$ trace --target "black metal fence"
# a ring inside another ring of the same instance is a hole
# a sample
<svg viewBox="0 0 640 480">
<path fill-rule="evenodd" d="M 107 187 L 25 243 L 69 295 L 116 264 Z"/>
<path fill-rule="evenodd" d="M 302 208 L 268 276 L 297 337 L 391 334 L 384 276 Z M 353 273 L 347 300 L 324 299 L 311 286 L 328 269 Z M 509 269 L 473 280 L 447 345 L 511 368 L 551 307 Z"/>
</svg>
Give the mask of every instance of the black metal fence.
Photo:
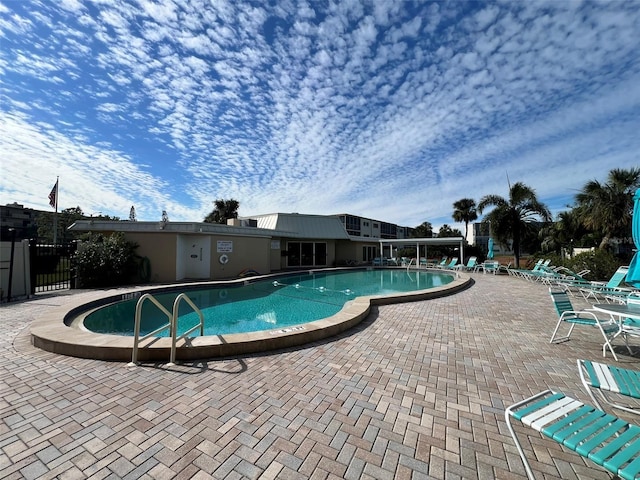
<svg viewBox="0 0 640 480">
<path fill-rule="evenodd" d="M 30 242 L 31 285 L 32 293 L 66 289 L 74 287 L 75 279 L 73 274 L 72 261 L 72 256 L 76 249 L 76 243 L 74 242 L 62 245 L 45 245 L 39 244 L 35 241 Z"/>
</svg>

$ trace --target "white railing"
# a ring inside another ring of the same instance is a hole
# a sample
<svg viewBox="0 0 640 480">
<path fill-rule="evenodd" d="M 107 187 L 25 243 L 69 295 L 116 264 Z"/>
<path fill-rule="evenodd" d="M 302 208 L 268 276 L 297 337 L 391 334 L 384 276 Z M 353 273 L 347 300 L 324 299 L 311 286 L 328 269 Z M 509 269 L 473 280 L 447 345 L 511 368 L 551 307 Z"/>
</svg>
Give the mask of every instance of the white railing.
<svg viewBox="0 0 640 480">
<path fill-rule="evenodd" d="M 175 298 L 171 313 L 151 294 L 145 294 L 140 297 L 136 304 L 134 332 L 134 343 L 132 353 L 132 361 L 127 365 L 132 366 L 139 365 L 137 360 L 140 341 L 144 340 L 157 334 L 167 329 L 170 329 L 171 341 L 171 346 L 170 361 L 168 365 L 175 365 L 176 349 L 177 340 L 185 337 L 200 327 L 200 335 L 204 336 L 204 316 L 200 310 L 185 293 L 181 293 Z M 170 319 L 168 323 L 141 337 L 140 336 L 140 329 L 142 306 L 146 300 L 149 300 L 165 314 Z M 185 332 L 177 338 L 177 322 L 180 303 L 182 300 L 186 301 L 199 316 L 199 323 Z"/>
<path fill-rule="evenodd" d="M 414 260 L 414 258 L 411 258 L 411 259 L 408 265 L 407 266 L 407 272 L 408 272 Z"/>
</svg>

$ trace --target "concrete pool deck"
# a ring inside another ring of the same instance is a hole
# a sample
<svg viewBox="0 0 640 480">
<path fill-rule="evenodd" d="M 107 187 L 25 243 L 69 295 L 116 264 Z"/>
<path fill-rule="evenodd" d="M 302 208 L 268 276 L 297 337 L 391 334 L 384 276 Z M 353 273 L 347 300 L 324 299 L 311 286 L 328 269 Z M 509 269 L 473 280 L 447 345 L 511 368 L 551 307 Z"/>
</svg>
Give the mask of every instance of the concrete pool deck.
<svg viewBox="0 0 640 480">
<path fill-rule="evenodd" d="M 92 292 L 40 295 L 31 300 L 1 305 L 0 314 L 0 479 L 69 478 L 224 479 L 245 478 L 400 479 L 405 478 L 526 479 L 524 469 L 504 423 L 504 407 L 549 387 L 588 402 L 575 367 L 576 358 L 601 360 L 601 339 L 595 330 L 577 327 L 570 342 L 554 345 L 547 343 L 557 319 L 546 286 L 507 276 L 470 274 L 476 284 L 456 295 L 410 303 L 374 306 L 363 322 L 340 335 L 299 347 L 233 357 L 186 362 L 173 367 L 147 362 L 139 366 L 62 356 L 33 347 L 28 332 L 36 319 L 90 297 Z M 538 478 L 609 479 L 608 475 L 557 445 L 528 431 L 537 461 L 528 442 L 523 442 Z M 620 339 L 614 344 L 622 367 L 638 369 L 637 347 L 631 357 Z M 574 297 L 575 307 L 588 306 Z M 637 420 L 618 413 L 622 417 L 637 424 Z"/>
</svg>

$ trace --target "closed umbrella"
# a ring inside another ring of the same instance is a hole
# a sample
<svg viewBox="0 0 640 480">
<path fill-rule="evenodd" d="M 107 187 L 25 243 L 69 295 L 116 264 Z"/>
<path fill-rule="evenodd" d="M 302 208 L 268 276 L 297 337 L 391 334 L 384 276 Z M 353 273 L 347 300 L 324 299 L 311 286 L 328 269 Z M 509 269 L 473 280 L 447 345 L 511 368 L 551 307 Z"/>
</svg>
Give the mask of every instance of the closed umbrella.
<svg viewBox="0 0 640 480">
<path fill-rule="evenodd" d="M 632 235 L 636 250 L 629 267 L 625 282 L 637 288 L 640 288 L 640 257 L 639 253 L 640 247 L 640 189 L 638 189 L 634 196 L 634 206 L 632 220 Z"/>
<path fill-rule="evenodd" d="M 493 249 L 494 245 L 494 242 L 492 238 L 490 237 L 488 241 L 488 249 L 487 258 L 492 259 L 493 259 L 494 255 Z"/>
</svg>

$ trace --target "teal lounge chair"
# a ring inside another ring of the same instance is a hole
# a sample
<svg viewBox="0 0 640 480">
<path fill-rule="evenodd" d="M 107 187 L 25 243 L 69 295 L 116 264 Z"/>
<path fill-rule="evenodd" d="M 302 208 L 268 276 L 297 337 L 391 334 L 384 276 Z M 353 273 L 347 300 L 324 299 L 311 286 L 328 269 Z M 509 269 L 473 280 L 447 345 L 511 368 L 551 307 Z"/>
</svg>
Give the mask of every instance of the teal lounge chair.
<svg viewBox="0 0 640 480">
<path fill-rule="evenodd" d="M 628 271 L 628 266 L 620 266 L 612 276 L 607 283 L 593 282 L 587 285 L 579 285 L 578 288 L 584 299 L 588 301 L 591 297 L 595 302 L 601 298 L 608 302 L 614 297 L 621 296 L 623 297 L 629 294 L 633 290 L 620 285 L 622 285 Z"/>
<path fill-rule="evenodd" d="M 512 421 L 518 421 L 568 449 L 589 460 L 605 470 L 625 480 L 637 479 L 640 474 L 640 428 L 604 411 L 571 398 L 560 392 L 546 390 L 508 407 L 505 411 L 505 417 L 508 428 L 524 466 L 529 480 L 535 480 L 534 475 L 520 442 L 512 425 Z"/>
<path fill-rule="evenodd" d="M 620 333 L 620 328 L 618 323 L 611 318 L 605 320 L 598 318 L 595 312 L 588 310 L 578 311 L 574 310 L 568 295 L 565 291 L 550 288 L 549 291 L 559 318 L 549 343 L 558 343 L 568 341 L 573 330 L 576 325 L 583 325 L 598 328 L 604 339 L 603 350 L 603 357 L 606 356 L 607 347 L 611 352 L 616 361 L 618 360 L 617 356 L 610 342 L 616 336 Z M 569 330 L 565 336 L 558 336 L 559 329 L 563 323 L 569 325 Z"/>
<path fill-rule="evenodd" d="M 446 266 L 448 259 L 446 256 L 441 258 L 440 262 L 437 263 L 429 262 L 425 259 L 424 260 L 424 264 L 429 267 L 435 267 L 437 268 Z"/>
<path fill-rule="evenodd" d="M 466 266 L 465 264 L 461 264 L 455 265 L 454 269 L 457 270 L 462 270 L 469 271 L 474 270 L 477 264 L 477 257 L 475 256 L 470 256 L 468 260 Z"/>
<path fill-rule="evenodd" d="M 518 276 L 527 280 L 535 280 L 545 268 L 549 267 L 551 260 L 549 259 L 545 260 L 539 259 L 531 270 L 521 269 L 511 269 L 510 272 L 513 275 Z"/>
<path fill-rule="evenodd" d="M 640 415 L 640 371 L 627 369 L 601 363 L 578 359 L 577 363 L 580 376 L 583 386 L 595 405 L 602 410 L 601 404 L 593 392 L 598 392 L 598 397 L 611 407 L 631 413 Z M 626 398 L 625 404 L 615 403 Z M 630 402 L 634 398 L 635 405 Z"/>
<path fill-rule="evenodd" d="M 458 259 L 457 257 L 453 257 L 448 264 L 444 265 L 445 266 L 440 265 L 436 266 L 436 268 L 445 269 L 454 269 L 458 261 Z"/>
</svg>

